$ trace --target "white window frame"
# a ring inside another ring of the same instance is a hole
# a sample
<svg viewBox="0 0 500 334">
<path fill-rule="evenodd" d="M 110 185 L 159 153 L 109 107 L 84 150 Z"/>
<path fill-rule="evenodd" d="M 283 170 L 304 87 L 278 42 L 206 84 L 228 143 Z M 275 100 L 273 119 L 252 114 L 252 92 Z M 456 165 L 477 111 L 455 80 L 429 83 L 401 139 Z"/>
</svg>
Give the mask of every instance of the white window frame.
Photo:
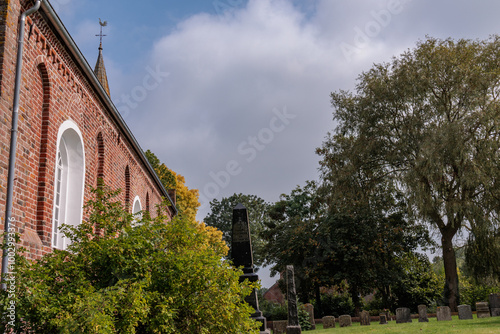
<svg viewBox="0 0 500 334">
<path fill-rule="evenodd" d="M 52 224 L 52 247 L 65 250 L 71 241 L 62 235 L 59 229 L 62 224 L 66 224 L 76 226 L 81 223 L 83 215 L 83 204 L 85 177 L 85 154 L 83 138 L 82 134 L 77 125 L 72 120 L 67 120 L 60 125 L 58 133 L 57 140 L 56 160 L 54 186 L 54 200 Z"/>
<path fill-rule="evenodd" d="M 135 196 L 133 203 L 132 209 L 132 213 L 134 217 L 134 222 L 141 221 L 143 216 L 142 215 L 142 207 L 139 196 Z"/>
</svg>

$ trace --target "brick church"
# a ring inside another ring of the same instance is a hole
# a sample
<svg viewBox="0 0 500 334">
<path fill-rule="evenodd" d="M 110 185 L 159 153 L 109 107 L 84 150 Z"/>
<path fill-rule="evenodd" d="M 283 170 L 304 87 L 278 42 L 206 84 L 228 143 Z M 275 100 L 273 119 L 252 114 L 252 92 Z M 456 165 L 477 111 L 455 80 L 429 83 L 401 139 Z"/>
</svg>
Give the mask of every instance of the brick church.
<svg viewBox="0 0 500 334">
<path fill-rule="evenodd" d="M 21 243 L 28 251 L 28 258 L 36 259 L 55 248 L 64 249 L 68 242 L 58 230 L 62 223 L 76 225 L 86 218 L 82 206 L 91 198 L 90 187 L 96 187 L 99 177 L 112 189 L 122 189 L 121 199 L 132 213 L 149 210 L 154 215 L 154 209 L 165 197 L 167 205 L 166 209 L 170 217 L 176 214 L 175 204 L 149 164 L 141 148 L 111 100 L 102 53 L 102 46 L 98 50 L 98 58 L 95 68 L 91 68 L 48 1 L 42 1 L 40 7 L 26 17 L 24 28 L 24 45 L 22 53 L 22 74 L 20 85 L 16 85 L 15 77 L 18 52 L 18 39 L 23 14 L 37 6 L 35 0 L 2 0 L 0 4 L 0 203 L 1 220 L 0 227 L 3 232 L 7 207 L 10 149 L 14 115 L 16 88 L 19 93 L 16 154 L 13 174 L 11 226 L 21 235 Z"/>
</svg>

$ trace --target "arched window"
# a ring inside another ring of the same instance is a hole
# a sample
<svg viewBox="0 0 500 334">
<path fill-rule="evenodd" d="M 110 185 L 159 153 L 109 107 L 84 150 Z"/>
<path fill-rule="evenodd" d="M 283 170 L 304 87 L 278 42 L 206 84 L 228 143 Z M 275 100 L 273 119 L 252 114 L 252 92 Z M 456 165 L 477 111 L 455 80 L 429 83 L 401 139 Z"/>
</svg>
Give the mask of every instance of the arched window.
<svg viewBox="0 0 500 334">
<path fill-rule="evenodd" d="M 127 209 L 127 213 L 130 207 L 130 174 L 129 167 L 127 164 L 125 171 L 125 206 Z"/>
<path fill-rule="evenodd" d="M 139 196 L 135 196 L 134 201 L 132 209 L 132 214 L 134 215 L 134 219 L 135 221 L 139 221 L 142 220 L 142 212 L 141 214 L 142 208 Z"/>
<path fill-rule="evenodd" d="M 149 192 L 147 192 L 146 195 L 146 212 L 150 213 L 150 207 L 149 196 Z"/>
<path fill-rule="evenodd" d="M 85 173 L 85 159 L 83 142 L 81 133 L 76 124 L 71 121 L 66 121 L 59 128 L 57 145 L 56 164 L 54 188 L 54 199 L 52 235 L 52 244 L 54 248 L 65 249 L 70 241 L 64 237 L 60 230 L 62 224 L 77 226 L 81 223 L 82 217 L 83 197 Z"/>
<path fill-rule="evenodd" d="M 101 132 L 100 131 L 97 137 L 97 155 L 98 159 L 97 164 L 97 186 L 101 188 L 104 183 L 104 144 L 103 137 Z"/>
<path fill-rule="evenodd" d="M 51 236 L 46 229 L 50 223 L 51 218 L 48 197 L 50 197 L 49 192 L 49 185 L 51 180 L 47 179 L 50 174 L 48 166 L 50 165 L 46 158 L 48 154 L 48 148 L 50 147 L 49 130 L 51 118 L 51 112 L 49 103 L 51 100 L 51 86 L 47 69 L 44 63 L 38 64 L 38 72 L 41 80 L 42 88 L 41 100 L 36 103 L 42 102 L 39 111 L 41 118 L 40 147 L 38 158 L 38 165 L 39 165 L 37 186 L 38 184 L 37 195 L 37 231 L 43 243 L 47 242 L 51 242 Z"/>
</svg>

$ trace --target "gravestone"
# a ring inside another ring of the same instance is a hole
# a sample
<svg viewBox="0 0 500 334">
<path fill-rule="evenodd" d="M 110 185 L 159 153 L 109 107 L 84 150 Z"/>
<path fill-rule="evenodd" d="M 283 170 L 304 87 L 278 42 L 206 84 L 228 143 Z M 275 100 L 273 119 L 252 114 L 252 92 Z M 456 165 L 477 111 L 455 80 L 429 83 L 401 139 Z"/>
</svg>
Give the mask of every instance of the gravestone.
<svg viewBox="0 0 500 334">
<path fill-rule="evenodd" d="M 441 307 L 437 307 L 437 321 L 451 321 L 452 319 L 451 315 L 451 311 L 450 307 L 446 306 L 439 306 Z"/>
<path fill-rule="evenodd" d="M 352 325 L 352 320 L 350 315 L 341 315 L 339 318 L 339 326 L 342 327 L 347 327 Z"/>
<path fill-rule="evenodd" d="M 396 323 L 408 323 L 412 322 L 410 311 L 410 309 L 408 308 L 400 308 L 396 309 Z"/>
<path fill-rule="evenodd" d="M 311 304 L 305 304 L 303 305 L 305 309 L 309 316 L 309 321 L 312 327 L 310 328 L 313 330 L 317 329 L 316 328 L 315 322 L 314 319 L 314 306 Z"/>
<path fill-rule="evenodd" d="M 293 265 L 287 265 L 286 268 L 287 292 L 288 310 L 288 325 L 286 329 L 286 334 L 301 334 L 301 329 L 298 318 L 298 312 L 296 292 L 295 288 L 294 273 L 294 269 Z"/>
<path fill-rule="evenodd" d="M 370 315 L 368 311 L 362 311 L 360 315 L 360 325 L 362 326 L 366 326 L 370 325 Z"/>
<path fill-rule="evenodd" d="M 427 306 L 425 305 L 418 305 L 419 322 L 429 322 L 428 317 L 427 310 Z"/>
<path fill-rule="evenodd" d="M 489 295 L 489 301 L 491 312 L 491 316 L 493 317 L 500 316 L 500 294 L 498 293 L 494 293 Z"/>
<path fill-rule="evenodd" d="M 464 320 L 473 319 L 472 310 L 470 305 L 459 305 L 458 308 L 458 312 L 459 320 Z"/>
<path fill-rule="evenodd" d="M 286 334 L 287 323 L 286 319 L 285 321 L 273 321 L 273 334 Z"/>
<path fill-rule="evenodd" d="M 335 328 L 335 317 L 333 316 L 326 316 L 322 318 L 323 327 L 324 329 L 331 328 Z"/>
<path fill-rule="evenodd" d="M 491 316 L 488 304 L 488 302 L 476 302 L 476 312 L 477 318 L 486 318 Z"/>
<path fill-rule="evenodd" d="M 258 275 L 254 273 L 253 258 L 247 209 L 242 204 L 238 204 L 233 210 L 232 225 L 232 232 L 231 255 L 234 267 L 243 267 L 243 275 L 240 276 L 239 281 L 242 282 L 246 280 L 253 283 L 258 281 Z M 269 334 L 270 332 L 267 328 L 266 318 L 262 314 L 259 308 L 256 290 L 254 288 L 251 293 L 245 299 L 246 302 L 254 308 L 255 312 L 249 317 L 261 323 L 260 333 L 265 334 L 265 333 Z"/>
<path fill-rule="evenodd" d="M 380 313 L 379 316 L 379 324 L 388 324 L 387 319 L 387 314 L 385 313 Z"/>
</svg>

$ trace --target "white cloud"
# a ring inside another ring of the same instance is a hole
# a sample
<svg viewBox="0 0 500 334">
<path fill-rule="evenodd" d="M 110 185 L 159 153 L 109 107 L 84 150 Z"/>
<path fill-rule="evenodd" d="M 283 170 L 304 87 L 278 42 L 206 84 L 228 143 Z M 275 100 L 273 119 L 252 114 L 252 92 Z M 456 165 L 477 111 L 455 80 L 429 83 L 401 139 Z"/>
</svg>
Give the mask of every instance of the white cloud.
<svg viewBox="0 0 500 334">
<path fill-rule="evenodd" d="M 339 50 L 319 36 L 318 27 L 309 24 L 305 17 L 286 1 L 273 1 L 253 0 L 244 8 L 230 13 L 222 17 L 204 14 L 195 16 L 179 24 L 175 31 L 157 42 L 152 53 L 152 64 L 170 73 L 169 77 L 140 104 L 141 113 L 131 113 L 129 122 L 137 135 L 146 138 L 144 147 L 153 149 L 169 166 L 185 175 L 190 186 L 202 190 L 206 185 L 214 182 L 210 175 L 225 169 L 228 162 L 234 160 L 240 164 L 242 172 L 232 178 L 227 187 L 219 186 L 219 196 L 228 196 L 235 192 L 254 193 L 268 200 L 277 200 L 280 193 L 289 191 L 297 184 L 316 177 L 317 160 L 314 151 L 332 124 L 328 93 L 334 89 L 343 65 L 335 58 L 340 56 Z M 269 138 L 270 121 L 277 116 L 274 111 L 284 109 L 295 117 Z M 255 157 L 249 161 L 250 154 L 242 154 L 245 148 L 255 150 Z M 258 140 L 254 147 L 250 140 L 253 136 Z M 139 75 L 136 84 L 142 80 Z"/>
<path fill-rule="evenodd" d="M 473 29 L 480 17 L 490 13 L 487 5 L 478 9 L 466 1 L 436 3 L 428 1 L 392 0 L 361 0 L 345 2 L 317 0 L 303 13 L 288 0 L 250 0 L 246 7 L 229 11 L 223 16 L 204 14 L 195 15 L 182 22 L 169 34 L 158 40 L 151 52 L 150 66 L 170 74 L 154 89 L 150 90 L 126 119 L 136 136 L 140 137 L 144 148 L 151 148 L 167 165 L 185 176 L 189 186 L 203 192 L 205 187 L 217 182 L 209 175 L 225 170 L 228 162 L 236 160 L 241 168 L 240 174 L 231 176 L 229 184 L 220 185 L 216 197 L 229 196 L 234 192 L 253 193 L 269 201 L 277 200 L 280 193 L 286 193 L 306 180 L 317 178 L 317 157 L 314 152 L 328 131 L 333 129 L 329 93 L 341 89 L 352 89 L 358 75 L 376 62 L 390 61 L 391 57 L 415 46 L 416 41 L 427 34 L 439 37 L 452 36 L 453 30 L 469 30 L 469 37 L 486 37 L 485 32 L 493 29 L 493 18 Z M 238 147 L 267 128 L 274 115 L 272 110 L 286 108 L 289 113 L 296 116 L 282 131 L 274 133 L 272 140 L 256 150 L 256 157 L 249 162 Z M 130 92 L 141 86 L 148 72 L 144 70 L 129 80 L 122 80 L 123 91 Z M 343 42 L 357 48 L 351 59 L 347 58 L 341 47 Z M 438 19 L 445 12 L 447 23 Z M 495 8 L 499 6 L 490 1 L 484 1 Z M 200 219 L 208 212 L 202 210 Z"/>
</svg>

